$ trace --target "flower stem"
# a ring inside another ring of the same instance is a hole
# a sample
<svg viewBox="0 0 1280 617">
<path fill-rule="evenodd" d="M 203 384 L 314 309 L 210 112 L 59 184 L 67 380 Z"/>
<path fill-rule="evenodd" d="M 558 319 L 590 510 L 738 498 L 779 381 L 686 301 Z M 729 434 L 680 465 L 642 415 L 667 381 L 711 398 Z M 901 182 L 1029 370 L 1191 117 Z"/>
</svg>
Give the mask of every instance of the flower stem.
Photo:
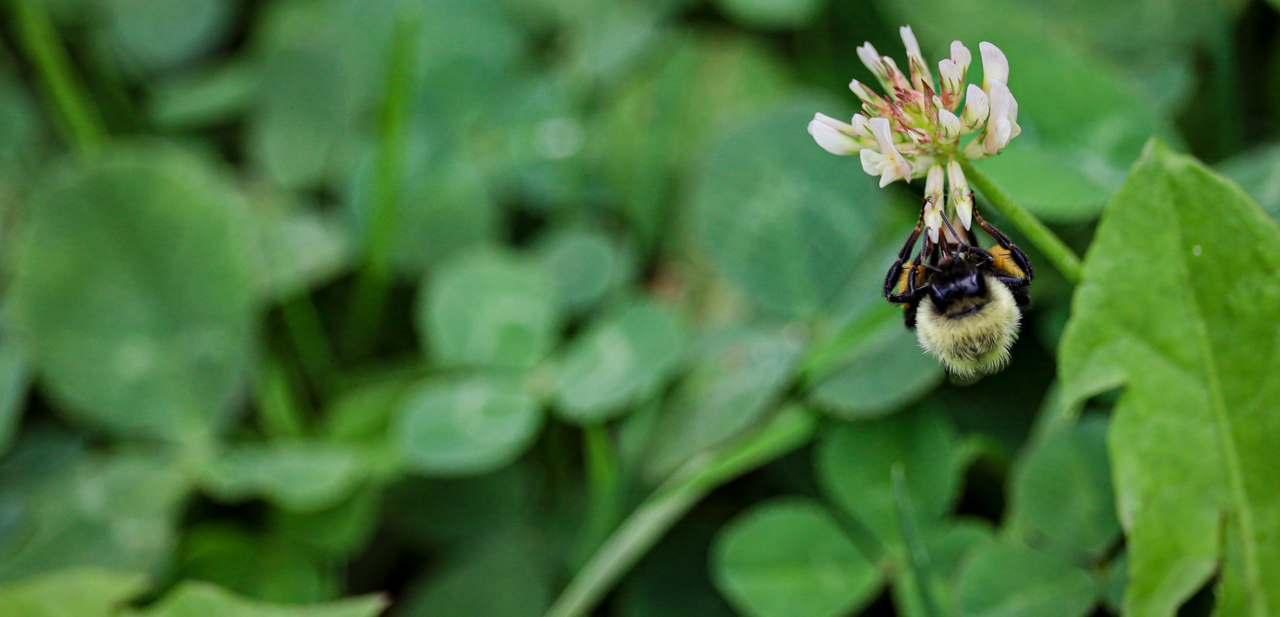
<svg viewBox="0 0 1280 617">
<path fill-rule="evenodd" d="M 691 461 L 678 473 L 643 502 L 599 548 L 547 612 L 545 617 L 582 617 L 587 616 L 628 570 L 660 540 L 662 536 L 706 495 L 716 488 L 809 442 L 817 426 L 817 418 L 800 408 L 790 407 L 783 410 L 768 423 L 750 435 L 718 451 Z"/>
<path fill-rule="evenodd" d="M 1080 258 L 1060 239 L 1030 212 L 1016 203 L 988 177 L 974 167 L 970 161 L 961 158 L 960 162 L 966 178 L 982 193 L 993 207 L 1011 221 L 1054 265 L 1065 278 L 1074 285 L 1081 281 L 1082 269 Z"/>
<path fill-rule="evenodd" d="M 401 197 L 400 193 L 409 108 L 420 22 L 416 15 L 408 12 L 398 18 L 392 42 L 386 88 L 379 119 L 379 148 L 373 187 L 372 206 L 365 239 L 364 263 L 357 277 L 346 333 L 346 348 L 354 357 L 362 356 L 370 350 L 381 327 L 397 240 Z"/>
<path fill-rule="evenodd" d="M 46 92 L 52 99 L 52 107 L 57 110 L 57 123 L 78 152 L 90 155 L 96 153 L 105 141 L 107 132 L 101 114 L 76 75 L 66 49 L 44 5 L 34 0 L 12 0 L 11 4 L 18 33 L 18 40 L 29 59 L 34 65 Z"/>
</svg>

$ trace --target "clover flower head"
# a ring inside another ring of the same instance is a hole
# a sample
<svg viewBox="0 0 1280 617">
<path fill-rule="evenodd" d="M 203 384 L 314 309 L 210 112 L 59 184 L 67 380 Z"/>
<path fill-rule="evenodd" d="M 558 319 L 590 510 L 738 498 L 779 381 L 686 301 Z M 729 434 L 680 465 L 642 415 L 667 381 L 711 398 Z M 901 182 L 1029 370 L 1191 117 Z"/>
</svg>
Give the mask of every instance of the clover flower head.
<svg viewBox="0 0 1280 617">
<path fill-rule="evenodd" d="M 855 79 L 849 87 L 862 103 L 863 114 L 855 115 L 850 124 L 817 113 L 808 130 L 821 147 L 836 155 L 859 155 L 865 173 L 879 177 L 881 188 L 900 179 L 908 182 L 917 177 L 926 177 L 925 226 L 935 243 L 942 231 L 942 218 L 948 210 L 965 229 L 971 228 L 973 203 L 959 160 L 981 160 L 997 154 L 1022 132 L 1017 122 L 1018 104 L 1008 86 L 1009 66 L 1006 55 L 992 43 L 983 42 L 978 46 L 984 75 L 981 87 L 965 80 L 974 56 L 964 44 L 957 40 L 950 44 L 950 57 L 939 61 L 936 80 L 925 59 L 911 26 L 904 26 L 899 30 L 907 55 L 908 74 L 904 74 L 891 57 L 882 55 L 868 42 L 857 49 L 857 54 L 881 87 L 883 95 Z M 974 135 L 962 146 L 962 137 Z"/>
</svg>

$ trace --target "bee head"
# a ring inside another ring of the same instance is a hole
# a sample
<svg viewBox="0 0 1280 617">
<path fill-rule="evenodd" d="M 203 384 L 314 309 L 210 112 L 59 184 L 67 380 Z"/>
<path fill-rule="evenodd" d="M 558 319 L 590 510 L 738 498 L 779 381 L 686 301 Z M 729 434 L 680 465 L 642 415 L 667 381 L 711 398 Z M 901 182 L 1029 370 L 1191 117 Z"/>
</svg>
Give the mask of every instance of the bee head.
<svg viewBox="0 0 1280 617">
<path fill-rule="evenodd" d="M 943 312 L 953 303 L 959 300 L 971 298 L 986 298 L 988 294 L 988 284 L 981 268 L 985 261 L 982 255 L 967 251 L 958 255 L 949 257 L 941 261 L 931 279 L 930 293 L 934 306 Z"/>
</svg>

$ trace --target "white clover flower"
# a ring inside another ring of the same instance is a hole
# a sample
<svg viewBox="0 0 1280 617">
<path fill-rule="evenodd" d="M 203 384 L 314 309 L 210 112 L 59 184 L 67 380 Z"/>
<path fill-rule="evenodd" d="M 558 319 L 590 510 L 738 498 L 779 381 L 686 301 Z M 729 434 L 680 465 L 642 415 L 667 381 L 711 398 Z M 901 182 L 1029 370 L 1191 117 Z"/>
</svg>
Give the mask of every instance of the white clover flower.
<svg viewBox="0 0 1280 617">
<path fill-rule="evenodd" d="M 848 86 L 862 103 L 862 111 L 850 125 L 817 113 L 808 130 L 820 146 L 833 154 L 847 155 L 858 154 L 865 172 L 879 178 L 881 188 L 900 179 L 909 182 L 916 177 L 926 176 L 925 225 L 934 242 L 944 233 L 942 220 L 947 211 L 955 214 L 951 219 L 970 230 L 973 217 L 972 198 L 959 161 L 985 159 L 997 154 L 1022 132 L 1017 122 L 1018 104 L 1008 86 L 1009 66 L 1006 55 L 989 41 L 978 44 L 984 73 L 982 86 L 965 82 L 974 56 L 960 40 L 950 43 L 950 57 L 938 63 L 938 79 L 931 73 L 912 28 L 903 25 L 899 32 L 907 52 L 909 75 L 904 75 L 892 58 L 879 53 L 869 42 L 857 48 L 857 54 L 883 89 L 883 95 L 854 79 Z"/>
</svg>

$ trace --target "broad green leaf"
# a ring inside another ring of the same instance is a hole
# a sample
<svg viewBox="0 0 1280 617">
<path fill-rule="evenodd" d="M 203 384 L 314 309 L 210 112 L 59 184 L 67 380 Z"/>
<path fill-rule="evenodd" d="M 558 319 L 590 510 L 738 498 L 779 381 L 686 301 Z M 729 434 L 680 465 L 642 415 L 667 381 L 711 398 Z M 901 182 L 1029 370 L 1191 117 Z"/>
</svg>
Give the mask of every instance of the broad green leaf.
<svg viewBox="0 0 1280 617">
<path fill-rule="evenodd" d="M 121 606 L 138 596 L 148 587 L 145 575 L 89 567 L 66 569 L 16 581 L 0 584 L 0 614 L 15 617 L 113 617 Z"/>
<path fill-rule="evenodd" d="M 125 617 L 357 617 L 378 617 L 388 605 L 388 600 L 379 594 L 344 599 L 320 604 L 302 605 L 273 604 L 240 597 L 217 586 L 206 583 L 188 581 L 181 583 L 157 603 L 145 609 L 126 613 Z"/>
<path fill-rule="evenodd" d="M 1268 145 L 1235 156 L 1218 164 L 1217 169 L 1224 175 L 1236 182 L 1274 219 L 1280 219 L 1280 146 Z"/>
<path fill-rule="evenodd" d="M 1006 526 L 1012 533 L 1034 545 L 1063 549 L 1070 555 L 1083 553 L 1098 557 L 1106 553 L 1119 537 L 1120 530 L 1116 515 L 1106 448 L 1106 421 L 1098 419 L 1088 419 L 1076 426 L 1050 433 L 1033 445 L 1015 467 L 1012 482 L 1011 505 Z"/>
<path fill-rule="evenodd" d="M 512 462 L 536 440 L 544 421 L 544 415 L 537 401 L 522 391 L 510 379 L 477 376 L 454 380 L 439 379 L 424 382 L 414 387 L 402 401 L 400 411 L 392 429 L 392 436 L 410 470 L 429 475 L 461 475 L 482 473 L 495 470 Z"/>
<path fill-rule="evenodd" d="M 4 469 L 4 488 L 0 490 L 0 509 L 4 510 L 6 532 L 0 535 L 0 580 L 11 580 L 73 566 L 93 566 L 159 575 L 169 561 L 176 539 L 177 516 L 190 488 L 182 475 L 167 459 L 142 454 L 105 456 L 75 455 L 63 460 L 46 446 L 24 452 L 21 443 L 13 456 L 26 461 L 23 467 Z M 58 462 L 50 469 L 39 468 L 50 463 L 32 457 L 49 457 Z"/>
<path fill-rule="evenodd" d="M 734 125 L 733 129 L 716 141 L 693 189 L 690 224 L 697 249 L 752 300 L 782 317 L 805 319 L 818 315 L 849 278 L 890 213 L 873 178 L 860 171 L 856 160 L 834 156 L 821 149 L 803 129 L 817 110 L 838 111 L 820 100 L 794 104 Z"/>
<path fill-rule="evenodd" d="M 202 474 L 203 487 L 220 500 L 238 501 L 253 497 L 262 497 L 281 507 L 304 512 L 320 510 L 335 505 L 350 495 L 367 474 L 357 454 L 349 448 L 317 442 L 285 441 L 272 443 L 235 446 L 208 463 Z"/>
<path fill-rule="evenodd" d="M 922 528 L 926 531 L 951 509 L 958 495 L 963 471 L 961 454 L 958 450 L 956 430 L 947 417 L 927 408 L 868 422 L 844 423 L 835 426 L 821 441 L 815 451 L 815 464 L 819 482 L 833 501 L 861 521 L 883 543 L 891 547 L 901 545 L 902 541 L 891 483 L 891 469 L 895 463 L 903 463 L 907 484 Z"/>
<path fill-rule="evenodd" d="M 596 422 L 615 417 L 660 388 L 682 362 L 687 344 L 687 331 L 679 316 L 671 310 L 656 304 L 638 303 L 594 326 L 569 347 L 556 386 L 557 411 L 567 420 L 577 423 Z"/>
<path fill-rule="evenodd" d="M 665 233 L 671 217 L 670 196 L 678 187 L 685 165 L 701 156 L 711 137 L 736 121 L 775 102 L 787 92 L 787 76 L 780 60 L 759 42 L 747 36 L 696 32 L 662 50 L 653 75 L 644 74 L 620 86 L 620 92 L 601 113 L 599 130 L 594 131 L 605 143 L 601 162 L 604 179 L 632 226 L 636 228 L 646 248 L 666 243 Z"/>
<path fill-rule="evenodd" d="M 539 266 L 516 257 L 485 252 L 469 255 L 450 263 L 429 278 L 418 301 L 417 312 L 417 330 L 425 340 L 430 357 L 439 364 L 452 366 L 529 368 L 539 361 L 555 345 L 560 319 L 553 285 Z"/>
<path fill-rule="evenodd" d="M 941 365 L 921 350 L 912 331 L 905 329 L 902 320 L 902 309 L 896 306 L 879 303 L 862 315 L 864 331 L 860 333 L 860 340 L 846 351 L 847 357 L 832 374 L 823 378 L 812 389 L 809 395 L 811 401 L 840 418 L 851 419 L 875 417 L 894 412 L 918 398 L 938 384 L 944 375 Z"/>
<path fill-rule="evenodd" d="M 179 574 L 183 578 L 216 584 L 231 592 L 264 601 L 297 604 L 316 602 L 337 597 L 341 592 L 342 583 L 331 557 L 313 552 L 303 545 L 284 541 L 270 535 L 254 534 L 229 524 L 207 523 L 194 526 L 185 532 L 182 546 L 184 553 Z"/>
<path fill-rule="evenodd" d="M 1124 603 L 1125 614 L 1141 617 L 1170 615 L 1219 569 L 1218 610 L 1223 615 L 1262 615 L 1280 604 L 1280 480 L 1273 456 L 1280 445 L 1280 380 L 1277 329 L 1280 316 L 1280 229 L 1240 190 L 1198 163 L 1153 141 L 1134 168 L 1129 180 L 1108 207 L 1084 263 L 1084 277 L 1074 296 L 1072 316 L 1060 347 L 1059 370 L 1063 400 L 1069 405 L 1122 385 L 1126 388 L 1113 409 L 1108 441 L 1120 521 L 1126 532 L 1131 577 Z"/>
<path fill-rule="evenodd" d="M 353 239 L 344 227 L 331 217 L 308 210 L 300 209 L 293 212 L 278 212 L 262 213 L 258 216 L 257 229 L 262 258 L 262 296 L 275 301 L 285 301 L 333 279 L 351 265 L 356 253 Z"/>
<path fill-rule="evenodd" d="M 311 187 L 317 184 L 325 175 L 338 142 L 351 120 L 356 104 L 348 63 L 332 49 L 317 43 L 282 49 L 268 55 L 264 61 L 262 83 L 269 84 L 250 116 L 247 134 L 252 157 L 274 181 L 287 188 Z"/>
<path fill-rule="evenodd" d="M 862 554 L 827 511 L 815 502 L 795 499 L 780 499 L 756 506 L 723 528 L 714 545 L 711 564 L 713 579 L 721 590 L 743 614 L 752 617 L 835 617 L 852 614 L 875 597 L 884 582 L 876 564 Z"/>
<path fill-rule="evenodd" d="M 811 23 L 825 8 L 826 0 L 717 0 L 716 4 L 732 19 L 749 28 L 798 29 Z"/>
<path fill-rule="evenodd" d="M 960 617 L 1082 617 L 1090 613 L 1095 603 L 1094 583 L 1089 573 L 1060 556 L 1020 546 L 994 544 L 974 554 L 961 571 L 956 593 Z"/>
<path fill-rule="evenodd" d="M 109 38 L 123 53 L 126 58 L 148 70 L 165 69 L 189 60 L 209 50 L 229 34 L 230 26 L 234 26 L 236 6 L 231 0 L 98 0 L 106 8 Z"/>
<path fill-rule="evenodd" d="M 0 457 L 7 453 L 16 438 L 24 409 L 31 378 L 27 361 L 11 337 L 0 337 Z"/>
<path fill-rule="evenodd" d="M 655 478 L 664 476 L 693 455 L 726 442 L 761 420 L 785 388 L 801 349 L 800 342 L 785 335 L 762 330 L 741 329 L 717 333 L 704 342 L 692 369 L 666 404 L 651 434 L 647 473 Z"/>
<path fill-rule="evenodd" d="M 255 296 L 243 207 L 230 186 L 204 161 L 168 146 L 119 146 L 88 162 L 65 162 L 49 172 L 42 190 L 33 198 L 30 229 L 22 246 L 12 298 L 26 350 L 62 412 L 117 432 L 183 438 L 205 435 L 222 428 L 240 392 L 253 349 Z"/>
<path fill-rule="evenodd" d="M 627 281 L 629 265 L 610 237 L 602 233 L 589 231 L 567 231 L 554 234 L 540 241 L 536 250 L 543 267 L 555 282 L 559 299 L 567 312 L 580 312 L 591 308 L 609 293 Z"/>
<path fill-rule="evenodd" d="M 551 603 L 551 578 L 539 552 L 546 549 L 540 545 L 537 536 L 529 531 L 511 531 L 487 539 L 428 579 L 398 606 L 399 614 L 409 617 L 539 617 Z"/>
</svg>

